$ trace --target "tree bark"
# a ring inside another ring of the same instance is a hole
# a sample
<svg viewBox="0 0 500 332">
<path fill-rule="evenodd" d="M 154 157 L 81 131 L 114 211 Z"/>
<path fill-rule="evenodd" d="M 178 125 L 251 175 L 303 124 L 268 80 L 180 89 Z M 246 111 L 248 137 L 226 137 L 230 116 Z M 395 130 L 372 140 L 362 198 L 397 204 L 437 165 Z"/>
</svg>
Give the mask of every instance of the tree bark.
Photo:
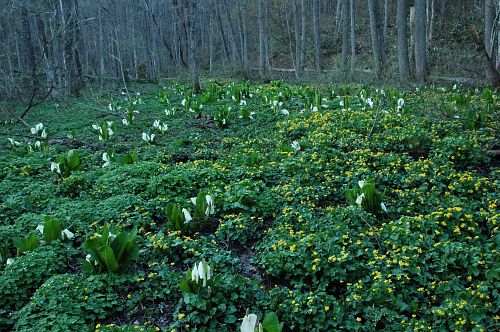
<svg viewBox="0 0 500 332">
<path fill-rule="evenodd" d="M 236 36 L 235 29 L 232 21 L 230 8 L 229 7 L 227 0 L 224 0 L 224 7 L 228 25 L 229 34 L 229 38 L 232 50 L 232 54 L 234 54 L 234 58 L 240 65 L 240 69 L 242 66 L 242 58 L 238 50 Z"/>
<path fill-rule="evenodd" d="M 484 42 L 485 48 L 489 56 L 494 60 L 495 52 L 493 52 L 493 49 L 495 41 L 494 29 L 496 13 L 495 2 L 497 0 L 485 0 L 485 8 L 484 23 L 485 21 L 484 30 L 485 30 L 484 37 Z"/>
<path fill-rule="evenodd" d="M 265 57 L 266 53 L 265 46 L 265 42 L 264 19 L 264 15 L 263 0 L 258 0 L 258 13 L 259 35 L 259 73 L 262 79 L 264 77 L 265 73 Z"/>
<path fill-rule="evenodd" d="M 188 7 L 186 20 L 189 25 L 189 34 L 190 50 L 189 54 L 193 83 L 193 89 L 194 93 L 198 94 L 201 90 L 199 75 L 197 59 L 197 42 L 195 36 L 196 25 L 198 14 L 198 0 L 190 0 L 187 7 Z"/>
<path fill-rule="evenodd" d="M 291 0 L 292 8 L 292 13 L 294 21 L 294 25 L 295 45 L 295 74 L 298 79 L 301 75 L 300 68 L 301 70 L 300 61 L 301 47 L 300 38 L 300 34 L 299 17 L 296 2 L 296 0 Z"/>
<path fill-rule="evenodd" d="M 379 23 L 379 17 L 378 0 L 368 0 L 370 23 L 371 38 L 372 48 L 374 63 L 374 69 L 377 76 L 379 79 L 382 75 L 382 60 L 380 32 Z"/>
<path fill-rule="evenodd" d="M 302 0 L 301 3 L 301 18 L 302 24 L 300 44 L 301 44 L 300 63 L 299 62 L 300 68 L 300 72 L 302 73 L 304 72 L 305 62 L 306 41 L 307 25 L 307 0 Z"/>
<path fill-rule="evenodd" d="M 354 71 L 356 66 L 356 0 L 350 0 L 350 12 L 351 16 L 350 19 L 351 27 L 350 25 L 351 31 L 351 71 Z"/>
<path fill-rule="evenodd" d="M 397 18 L 398 40 L 397 44 L 398 46 L 398 56 L 399 72 L 401 81 L 406 82 L 410 77 L 409 61 L 408 50 L 408 23 L 407 25 L 408 11 L 407 0 L 398 0 L 397 5 Z"/>
<path fill-rule="evenodd" d="M 30 86 L 34 94 L 36 94 L 40 87 L 38 78 L 37 78 L 35 53 L 33 45 L 32 36 L 31 30 L 30 19 L 27 9 L 24 4 L 21 13 L 23 37 L 23 52 L 26 59 L 27 66 L 27 70 L 30 74 Z"/>
<path fill-rule="evenodd" d="M 415 74 L 417 81 L 422 83 L 425 82 L 427 76 L 426 41 L 426 0 L 415 0 L 415 65 Z"/>
<path fill-rule="evenodd" d="M 342 44 L 342 70 L 346 72 L 349 70 L 349 61 L 348 63 L 349 49 L 350 19 L 350 7 L 349 0 L 342 0 L 342 13 L 343 21 Z"/>
<path fill-rule="evenodd" d="M 315 63 L 317 72 L 321 72 L 321 59 L 320 36 L 320 17 L 319 0 L 313 0 L 313 35 L 315 51 Z"/>
</svg>

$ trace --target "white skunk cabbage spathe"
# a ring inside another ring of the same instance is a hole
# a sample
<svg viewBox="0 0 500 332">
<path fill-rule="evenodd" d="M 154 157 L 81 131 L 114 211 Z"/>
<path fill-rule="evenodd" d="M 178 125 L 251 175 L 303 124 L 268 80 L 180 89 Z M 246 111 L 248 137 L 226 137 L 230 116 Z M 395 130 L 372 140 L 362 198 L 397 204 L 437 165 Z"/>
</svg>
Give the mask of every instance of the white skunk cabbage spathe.
<svg viewBox="0 0 500 332">
<path fill-rule="evenodd" d="M 253 314 L 247 314 L 243 319 L 242 323 L 240 327 L 240 332 L 254 332 L 257 324 L 258 319 L 257 315 Z"/>
</svg>

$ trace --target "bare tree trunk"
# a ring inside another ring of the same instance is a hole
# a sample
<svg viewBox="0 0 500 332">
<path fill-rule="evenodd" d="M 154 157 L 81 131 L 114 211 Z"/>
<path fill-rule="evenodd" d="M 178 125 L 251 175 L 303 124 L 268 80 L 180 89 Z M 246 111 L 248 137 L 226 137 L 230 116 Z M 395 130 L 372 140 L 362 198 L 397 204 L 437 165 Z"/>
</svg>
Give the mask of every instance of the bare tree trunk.
<svg viewBox="0 0 500 332">
<path fill-rule="evenodd" d="M 301 45 L 300 40 L 300 36 L 299 17 L 296 2 L 296 0 L 291 0 L 292 6 L 292 14 L 294 19 L 294 23 L 295 45 L 295 74 L 298 79 L 301 75 L 300 68 L 301 70 L 300 63 Z"/>
<path fill-rule="evenodd" d="M 293 67 L 294 69 L 298 68 L 296 66 L 296 60 L 295 55 L 293 51 L 292 40 L 290 25 L 290 20 L 288 14 L 287 2 L 284 2 L 284 13 L 286 21 L 286 26 L 288 38 L 288 41 L 290 56 Z M 295 74 L 296 74 L 296 70 L 295 69 Z"/>
<path fill-rule="evenodd" d="M 446 11 L 447 3 L 448 0 L 441 0 L 441 11 L 440 28 L 442 30 L 444 30 L 445 22 Z"/>
<path fill-rule="evenodd" d="M 98 21 L 99 27 L 99 49 L 100 79 L 100 84 L 102 89 L 104 85 L 105 68 L 104 57 L 104 37 L 103 32 L 102 13 L 102 9 L 100 5 L 99 7 Z"/>
<path fill-rule="evenodd" d="M 246 74 L 248 70 L 248 58 L 246 52 L 248 52 L 249 51 L 245 49 L 246 45 L 246 22 L 243 21 L 246 19 L 247 12 L 242 13 L 241 0 L 236 0 L 237 4 L 238 21 L 240 38 L 240 47 L 241 51 L 242 69 L 245 74 Z M 245 18 L 242 17 L 245 16 Z"/>
<path fill-rule="evenodd" d="M 415 74 L 417 81 L 421 82 L 425 82 L 427 75 L 426 45 L 426 0 L 415 0 L 415 67 Z"/>
<path fill-rule="evenodd" d="M 35 57 L 35 53 L 33 45 L 32 36 L 31 30 L 30 19 L 27 9 L 24 4 L 22 9 L 21 9 L 22 29 L 24 55 L 27 61 L 27 70 L 30 74 L 30 86 L 33 91 L 33 94 L 36 94 L 40 88 L 39 83 L 37 76 L 36 70 L 37 65 Z"/>
<path fill-rule="evenodd" d="M 238 50 L 235 31 L 231 17 L 231 13 L 227 0 L 224 0 L 224 7 L 227 20 L 228 23 L 229 37 L 230 42 L 232 50 L 232 54 L 234 54 L 234 58 L 240 65 L 240 69 L 242 66 L 242 60 L 241 62 L 242 57 L 240 55 Z"/>
<path fill-rule="evenodd" d="M 264 32 L 265 40 L 265 58 L 266 70 L 269 71 L 272 67 L 270 54 L 272 54 L 272 42 L 271 44 L 272 38 L 271 33 L 269 33 L 269 27 L 273 25 L 270 24 L 270 0 L 265 0 L 265 34 Z"/>
<path fill-rule="evenodd" d="M 350 12 L 349 14 L 350 7 L 349 0 L 342 0 L 342 13 L 343 21 L 342 44 L 342 70 L 346 72 L 349 70 L 348 55 L 349 57 L 349 48 L 350 20 Z"/>
<path fill-rule="evenodd" d="M 385 67 L 385 61 L 387 50 L 387 42 L 388 26 L 388 22 L 390 13 L 389 0 L 385 0 L 384 5 L 384 16 L 382 28 L 381 43 L 381 54 L 382 66 Z"/>
<path fill-rule="evenodd" d="M 491 58 L 488 54 L 483 41 L 479 36 L 477 32 L 474 27 L 470 27 L 469 31 L 473 40 L 476 45 L 477 51 L 481 54 L 486 72 L 487 75 L 497 90 L 500 90 L 500 74 L 495 67 L 495 63 L 493 62 Z"/>
<path fill-rule="evenodd" d="M 264 23 L 264 15 L 263 0 L 258 0 L 258 6 L 259 40 L 259 73 L 262 78 L 264 77 L 265 73 L 264 74 L 265 68 L 265 57 L 266 53 L 265 46 Z"/>
<path fill-rule="evenodd" d="M 379 24 L 379 19 L 378 0 L 368 0 L 369 13 L 370 19 L 370 27 L 371 33 L 372 49 L 374 61 L 374 67 L 377 77 L 381 77 L 382 73 L 382 60 L 381 45 Z"/>
<path fill-rule="evenodd" d="M 78 96 L 80 92 L 84 85 L 84 78 L 83 67 L 81 59 L 81 56 L 83 52 L 83 38 L 81 26 L 80 21 L 80 13 L 79 4 L 78 0 L 73 0 L 72 7 L 73 25 L 73 38 L 72 61 L 74 68 L 75 72 L 75 76 L 73 81 L 71 85 L 71 93 Z"/>
<path fill-rule="evenodd" d="M 247 29 L 248 25 L 248 0 L 243 0 L 243 20 L 242 18 L 243 24 L 243 60 L 245 72 L 247 72 L 249 68 L 249 58 L 248 37 L 248 33 Z"/>
<path fill-rule="evenodd" d="M 342 9 L 341 11 L 342 5 L 342 0 L 337 0 L 335 18 L 335 29 L 336 33 L 335 34 L 337 38 L 339 34 L 341 27 L 341 21 Z"/>
<path fill-rule="evenodd" d="M 321 59 L 320 36 L 320 17 L 319 0 L 313 0 L 313 6 L 312 10 L 313 14 L 313 35 L 315 51 L 315 61 L 316 69 L 318 73 L 321 71 Z"/>
<path fill-rule="evenodd" d="M 495 0 L 485 0 L 484 11 L 485 11 L 484 20 L 485 24 L 484 41 L 485 48 L 489 55 L 494 61 L 495 53 L 493 49 L 495 42 L 495 30 L 494 28 L 496 15 Z"/>
<path fill-rule="evenodd" d="M 430 5 L 430 17 L 429 21 L 428 30 L 427 36 L 428 42 L 431 42 L 433 38 L 435 22 L 435 0 L 431 0 Z"/>
<path fill-rule="evenodd" d="M 306 41 L 307 25 L 307 0 L 302 0 L 301 3 L 301 9 L 302 7 L 301 14 L 302 27 L 300 43 L 301 44 L 300 61 L 299 66 L 300 64 L 300 72 L 302 73 L 304 72 L 305 62 Z"/>
<path fill-rule="evenodd" d="M 398 59 L 400 79 L 404 82 L 408 80 L 410 76 L 409 64 L 408 47 L 408 25 L 407 21 L 408 15 L 408 11 L 407 0 L 398 0 L 397 7 L 397 18 L 398 40 Z"/>
<path fill-rule="evenodd" d="M 356 0 L 350 0 L 350 10 L 351 18 L 350 16 L 351 24 L 351 71 L 354 71 L 356 66 Z"/>
<path fill-rule="evenodd" d="M 198 0 L 190 0 L 187 5 L 187 10 L 186 21 L 188 24 L 189 36 L 190 50 L 189 54 L 193 83 L 193 89 L 194 93 L 198 94 L 201 90 L 198 67 L 197 58 L 197 42 L 195 36 L 196 25 L 198 14 Z"/>
</svg>

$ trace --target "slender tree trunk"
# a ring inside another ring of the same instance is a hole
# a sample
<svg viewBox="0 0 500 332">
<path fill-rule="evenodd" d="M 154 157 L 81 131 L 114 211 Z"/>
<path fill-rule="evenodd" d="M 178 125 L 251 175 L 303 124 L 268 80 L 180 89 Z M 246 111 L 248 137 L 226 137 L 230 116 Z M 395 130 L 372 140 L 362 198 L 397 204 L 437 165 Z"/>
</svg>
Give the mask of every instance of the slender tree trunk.
<svg viewBox="0 0 500 332">
<path fill-rule="evenodd" d="M 248 37 L 248 33 L 247 29 L 248 25 L 248 0 L 243 0 L 243 16 L 242 20 L 243 24 L 243 35 L 242 33 L 243 39 L 243 58 L 244 68 L 245 72 L 248 72 L 249 66 L 249 58 Z"/>
<path fill-rule="evenodd" d="M 351 23 L 351 27 L 350 25 L 351 31 L 351 71 L 354 71 L 356 66 L 356 0 L 350 0 L 350 11 L 351 17 L 350 16 Z"/>
<path fill-rule="evenodd" d="M 415 0 L 415 67 L 415 74 L 417 81 L 421 82 L 425 82 L 427 74 L 426 45 L 426 0 Z"/>
<path fill-rule="evenodd" d="M 297 78 L 299 78 L 302 74 L 300 70 L 301 70 L 300 63 L 301 45 L 300 40 L 300 34 L 299 17 L 296 2 L 296 0 L 291 0 L 292 8 L 292 13 L 294 21 L 294 25 L 295 45 L 295 73 Z"/>
<path fill-rule="evenodd" d="M 222 19 L 220 12 L 220 10 L 218 1 L 215 1 L 214 5 L 215 7 L 215 11 L 217 19 L 219 30 L 221 36 L 221 40 L 223 45 L 225 54 L 229 57 L 230 56 L 231 56 L 231 60 L 233 64 L 233 66 L 236 62 L 236 53 L 234 52 L 230 52 L 228 46 L 228 44 Z"/>
<path fill-rule="evenodd" d="M 407 0 L 398 0 L 397 5 L 397 18 L 398 40 L 398 56 L 399 72 L 401 81 L 407 81 L 410 76 L 409 64 L 408 47 L 408 25 L 407 21 L 408 15 L 408 11 Z"/>
<path fill-rule="evenodd" d="M 258 12 L 259 34 L 259 73 L 262 79 L 264 77 L 265 73 L 265 51 L 266 53 L 265 46 L 264 23 L 264 15 L 263 0 L 258 0 Z"/>
<path fill-rule="evenodd" d="M 83 42 L 84 36 L 83 38 L 82 30 L 80 22 L 80 11 L 79 4 L 78 0 L 73 0 L 72 7 L 73 25 L 73 45 L 72 54 L 73 58 L 72 60 L 75 72 L 75 76 L 73 81 L 71 85 L 71 94 L 79 96 L 80 92 L 84 85 L 84 78 L 83 67 L 81 57 L 84 47 Z"/>
<path fill-rule="evenodd" d="M 306 41 L 307 25 L 307 0 L 302 0 L 301 3 L 302 10 L 301 11 L 301 15 L 302 27 L 300 43 L 301 44 L 300 63 L 300 72 L 302 73 L 304 72 L 305 62 Z"/>
<path fill-rule="evenodd" d="M 385 61 L 387 50 L 387 42 L 388 26 L 388 22 L 390 13 L 389 0 L 385 0 L 384 5 L 384 15 L 382 27 L 381 42 L 381 54 L 382 66 L 385 67 Z"/>
<path fill-rule="evenodd" d="M 445 24 L 446 13 L 447 3 L 448 0 L 441 0 L 441 12 L 440 25 L 440 29 L 443 30 L 444 30 Z"/>
<path fill-rule="evenodd" d="M 370 23 L 372 49 L 374 61 L 374 67 L 377 77 L 381 78 L 382 72 L 382 60 L 381 45 L 379 24 L 379 19 L 378 0 L 368 0 Z"/>
<path fill-rule="evenodd" d="M 320 15 L 319 0 L 313 0 L 313 6 L 312 10 L 313 14 L 313 35 L 315 51 L 315 61 L 316 69 L 318 73 L 321 71 L 321 59 L 320 36 Z"/>
<path fill-rule="evenodd" d="M 435 0 L 431 0 L 430 7 L 430 18 L 429 23 L 427 36 L 428 42 L 431 42 L 433 38 L 435 22 Z"/>
<path fill-rule="evenodd" d="M 22 23 L 23 39 L 23 43 L 24 55 L 27 61 L 27 70 L 30 74 L 30 86 L 35 94 L 40 88 L 38 78 L 37 78 L 35 53 L 33 45 L 32 36 L 31 30 L 30 19 L 27 8 L 23 4 L 21 15 Z"/>
<path fill-rule="evenodd" d="M 229 37 L 230 42 L 232 50 L 232 54 L 234 54 L 234 58 L 240 65 L 240 70 L 242 66 L 242 64 L 241 57 L 238 50 L 237 44 L 236 35 L 234 27 L 231 16 L 231 13 L 227 0 L 224 0 L 224 7 L 227 20 L 228 23 Z"/>
<path fill-rule="evenodd" d="M 268 70 L 269 71 L 272 67 L 270 54 L 272 54 L 272 37 L 268 29 L 272 26 L 270 23 L 270 0 L 265 0 L 265 34 L 264 32 L 265 40 L 265 60 L 266 70 Z"/>
<path fill-rule="evenodd" d="M 241 0 L 236 0 L 237 8 L 237 16 L 239 29 L 240 41 L 241 59 L 242 65 L 242 69 L 243 73 L 247 74 L 247 63 L 245 57 L 245 37 L 246 39 L 245 32 L 246 32 L 244 27 L 243 16 L 247 13 L 243 14 L 242 11 Z"/>
<path fill-rule="evenodd" d="M 284 12 L 285 17 L 286 21 L 286 25 L 288 38 L 289 49 L 292 63 L 295 72 L 296 78 L 297 76 L 297 72 L 296 57 L 293 51 L 292 40 L 290 24 L 290 20 L 288 15 L 287 2 L 284 2 L 285 7 Z"/>
<path fill-rule="evenodd" d="M 187 5 L 187 9 L 186 22 L 188 22 L 189 28 L 189 38 L 190 50 L 189 54 L 193 83 L 193 89 L 194 93 L 198 94 L 201 90 L 199 75 L 197 59 L 197 43 L 195 35 L 197 18 L 198 16 L 198 0 L 190 0 Z"/>
<path fill-rule="evenodd" d="M 485 11 L 484 20 L 485 24 L 484 41 L 485 48 L 487 51 L 490 57 L 494 56 L 493 48 L 495 35 L 494 34 L 494 29 L 496 12 L 495 3 L 496 0 L 485 0 Z"/>
<path fill-rule="evenodd" d="M 350 7 L 349 0 L 342 0 L 342 14 L 343 20 L 342 43 L 342 70 L 346 72 L 349 70 L 348 55 L 349 57 L 349 48 L 350 20 L 350 12 L 349 14 Z"/>
<path fill-rule="evenodd" d="M 335 29 L 336 33 L 335 34 L 337 38 L 338 36 L 341 28 L 342 8 L 342 0 L 337 0 L 335 16 Z"/>
</svg>

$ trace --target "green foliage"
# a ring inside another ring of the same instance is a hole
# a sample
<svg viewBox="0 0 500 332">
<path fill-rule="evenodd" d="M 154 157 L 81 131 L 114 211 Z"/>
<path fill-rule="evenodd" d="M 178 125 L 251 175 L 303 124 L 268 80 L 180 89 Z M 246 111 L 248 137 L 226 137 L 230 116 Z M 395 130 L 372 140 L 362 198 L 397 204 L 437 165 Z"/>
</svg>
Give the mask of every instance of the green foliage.
<svg viewBox="0 0 500 332">
<path fill-rule="evenodd" d="M 229 124 L 229 113 L 231 109 L 232 108 L 221 107 L 216 113 L 214 119 L 217 125 L 221 128 L 226 128 Z"/>
<path fill-rule="evenodd" d="M 4 143 L 0 160 L 0 238 L 2 259 L 15 258 L 0 267 L 0 302 L 13 303 L 0 314 L 6 323 L 0 329 L 79 330 L 98 329 L 131 330 L 136 324 L 145 329 L 225 331 L 238 331 L 247 308 L 261 319 L 273 311 L 288 330 L 353 331 L 449 330 L 476 331 L 491 329 L 496 323 L 498 276 L 498 166 L 485 152 L 497 149 L 498 106 L 497 92 L 485 89 L 470 91 L 429 86 L 403 90 L 371 85 L 293 85 L 280 81 L 270 84 L 234 83 L 221 79 L 217 83 L 203 82 L 206 89 L 201 96 L 194 96 L 190 85 L 168 81 L 164 87 L 130 83 L 133 99 L 105 95 L 97 104 L 111 104 L 110 111 L 125 118 L 128 107 L 135 115 L 133 126 L 120 127 L 119 139 L 80 146 L 78 153 L 90 162 L 53 182 L 47 171 L 47 158 L 67 152 L 58 140 L 48 140 L 46 150 L 25 154 L 26 139 L 13 149 Z M 86 107 L 97 102 L 84 97 L 69 101 L 63 112 L 52 101 L 29 112 L 25 121 L 50 123 L 50 132 L 60 136 L 70 132 L 78 133 L 78 140 L 60 142 L 75 145 L 96 140 L 91 124 L 107 120 L 99 107 Z M 70 248 L 63 248 L 50 265 L 45 261 L 59 241 L 48 242 L 37 234 L 39 247 L 16 258 L 12 238 L 26 238 L 47 214 L 70 226 L 75 233 L 87 234 L 94 245 L 82 244 L 89 260 L 85 268 L 91 275 L 79 272 Z M 99 228 L 108 223 L 129 231 L 135 224 L 143 236 L 132 242 L 141 247 L 140 262 L 134 269 L 118 268 L 119 245 Z M 193 280 L 180 273 L 205 258 L 218 269 L 211 286 L 203 288 L 203 279 Z M 141 132 L 152 132 L 151 124 L 164 117 L 167 108 L 168 130 L 151 145 L 141 142 Z M 373 203 L 365 207 L 364 187 L 352 186 L 360 179 L 375 179 Z M 220 131 L 208 118 L 231 106 L 235 112 L 228 112 L 229 126 Z M 53 273 L 70 272 L 76 275 L 56 277 L 40 286 L 51 274 L 45 270 L 64 261 L 64 266 Z M 7 123 L 4 129 L 15 137 L 26 134 L 24 126 Z M 15 266 L 38 252 L 36 268 Z M 386 188 L 384 199 L 391 211 L 382 214 L 378 188 Z M 110 167 L 102 169 L 102 152 L 109 152 Z M 467 128 L 481 112 L 481 126 Z M 207 193 L 216 198 L 217 213 L 207 198 Z M 350 188 L 350 207 L 346 206 L 345 190 Z M 186 225 L 185 207 L 194 218 Z M 189 288 L 178 288 L 183 277 Z M 101 238 L 90 234 L 98 226 Z M 196 195 L 193 206 L 186 198 Z M 356 199 L 364 193 L 359 209 Z M 25 286 L 19 277 L 28 276 Z"/>
<path fill-rule="evenodd" d="M 38 331 L 84 331 L 92 329 L 96 321 L 109 317 L 123 309 L 124 303 L 119 294 L 120 288 L 124 281 L 117 277 L 108 275 L 82 276 L 67 274 L 62 274 L 51 277 L 44 282 L 25 306 L 14 315 L 15 323 L 14 330 L 19 331 L 31 331 L 35 325 Z"/>
<path fill-rule="evenodd" d="M 7 243 L 3 243 L 0 247 L 0 266 L 6 265 L 7 263 L 7 261 L 10 257 L 10 251 Z"/>
<path fill-rule="evenodd" d="M 129 233 L 122 231 L 115 235 L 111 233 L 108 226 L 104 226 L 100 233 L 88 239 L 84 243 L 83 248 L 88 255 L 86 259 L 81 259 L 83 266 L 84 272 L 97 274 L 109 272 L 112 273 L 125 273 L 130 263 L 138 257 L 139 252 L 139 248 L 136 243 L 137 231 L 137 226 Z"/>
<path fill-rule="evenodd" d="M 62 272 L 66 270 L 68 257 L 70 253 L 67 248 L 60 243 L 55 242 L 54 244 L 40 246 L 33 251 L 26 254 L 15 259 L 14 263 L 7 266 L 2 274 L 0 274 L 0 297 L 2 300 L 0 303 L 0 327 L 3 328 L 12 324 L 13 320 L 12 314 L 28 302 L 31 296 L 34 292 L 45 280 L 54 275 Z"/>
<path fill-rule="evenodd" d="M 114 135 L 113 126 L 113 122 L 111 121 L 104 121 L 99 124 L 95 124 L 91 126 L 93 129 L 98 132 L 98 137 L 99 141 L 106 141 L 110 139 Z"/>
<path fill-rule="evenodd" d="M 112 163 L 115 163 L 121 166 L 126 165 L 130 165 L 134 164 L 138 162 L 138 151 L 139 150 L 135 149 L 130 153 L 118 154 L 113 149 L 109 149 L 106 153 L 104 153 L 102 158 L 105 163 L 103 166 L 104 168 Z"/>
<path fill-rule="evenodd" d="M 186 209 L 182 209 L 179 205 L 173 203 L 169 203 L 166 208 L 167 218 L 168 224 L 167 224 L 169 228 L 175 231 L 179 231 L 183 234 L 187 234 L 191 228 L 191 217 L 190 213 Z"/>
<path fill-rule="evenodd" d="M 60 177 L 64 178 L 70 176 L 71 173 L 76 170 L 81 166 L 80 157 L 79 153 L 75 150 L 70 150 L 64 155 L 59 155 L 55 157 L 55 162 L 52 162 L 51 167 L 51 171 L 56 171 Z"/>
<path fill-rule="evenodd" d="M 351 189 L 345 191 L 345 195 L 347 200 L 349 204 L 362 207 L 364 210 L 374 214 L 379 215 L 382 211 L 386 211 L 386 207 L 382 200 L 383 200 L 384 194 L 378 191 L 375 187 L 375 182 L 374 178 L 369 180 L 362 180 L 358 182 L 358 185 Z"/>
<path fill-rule="evenodd" d="M 211 85 L 204 89 L 204 90 L 201 96 L 200 95 L 200 100 L 201 104 L 206 105 L 217 101 L 221 98 L 224 93 L 224 90 L 218 85 L 214 83 L 211 84 Z"/>
<path fill-rule="evenodd" d="M 250 95 L 250 88 L 249 84 L 247 82 L 243 83 L 235 83 L 231 84 L 228 90 L 228 96 L 238 105 L 239 105 L 241 101 L 249 97 Z"/>
<path fill-rule="evenodd" d="M 194 205 L 194 211 L 193 220 L 201 224 L 208 221 L 209 217 L 215 213 L 215 208 L 212 195 L 207 195 L 205 191 L 201 190 L 196 197 L 191 198 L 191 200 Z"/>
<path fill-rule="evenodd" d="M 38 241 L 39 241 L 37 237 L 33 234 L 23 238 L 18 237 L 13 239 L 14 244 L 17 250 L 17 255 L 19 256 L 24 253 L 32 251 L 37 248 L 39 244 Z"/>
<path fill-rule="evenodd" d="M 43 234 L 45 241 L 50 242 L 60 239 L 62 235 L 62 227 L 60 221 L 51 217 L 47 216 L 45 219 L 44 227 L 43 230 Z"/>
</svg>

